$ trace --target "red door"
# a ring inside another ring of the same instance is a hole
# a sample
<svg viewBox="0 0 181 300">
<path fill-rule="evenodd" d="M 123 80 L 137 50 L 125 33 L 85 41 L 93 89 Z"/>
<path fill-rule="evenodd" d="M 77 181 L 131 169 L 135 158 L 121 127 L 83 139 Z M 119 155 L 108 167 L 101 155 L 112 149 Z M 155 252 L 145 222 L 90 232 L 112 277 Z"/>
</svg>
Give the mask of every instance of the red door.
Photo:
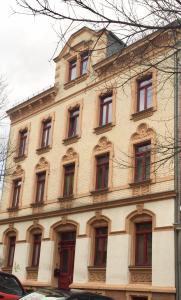
<svg viewBox="0 0 181 300">
<path fill-rule="evenodd" d="M 73 279 L 74 262 L 75 246 L 75 232 L 66 232 L 61 234 L 61 240 L 59 244 L 60 248 L 60 271 L 59 284 L 59 288 L 64 289 L 69 289 L 69 285 L 72 283 Z"/>
</svg>

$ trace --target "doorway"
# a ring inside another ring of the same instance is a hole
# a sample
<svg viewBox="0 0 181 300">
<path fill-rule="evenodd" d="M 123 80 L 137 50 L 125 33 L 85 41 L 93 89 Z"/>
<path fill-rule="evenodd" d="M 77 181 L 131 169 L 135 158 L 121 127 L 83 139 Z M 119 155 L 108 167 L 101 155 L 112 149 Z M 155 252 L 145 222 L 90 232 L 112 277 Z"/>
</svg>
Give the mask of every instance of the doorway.
<svg viewBox="0 0 181 300">
<path fill-rule="evenodd" d="M 76 232 L 74 231 L 70 231 L 72 232 L 61 232 L 60 237 L 59 247 L 60 261 L 60 273 L 58 285 L 60 289 L 69 289 L 69 285 L 73 282 L 74 260 L 75 252 Z"/>
</svg>

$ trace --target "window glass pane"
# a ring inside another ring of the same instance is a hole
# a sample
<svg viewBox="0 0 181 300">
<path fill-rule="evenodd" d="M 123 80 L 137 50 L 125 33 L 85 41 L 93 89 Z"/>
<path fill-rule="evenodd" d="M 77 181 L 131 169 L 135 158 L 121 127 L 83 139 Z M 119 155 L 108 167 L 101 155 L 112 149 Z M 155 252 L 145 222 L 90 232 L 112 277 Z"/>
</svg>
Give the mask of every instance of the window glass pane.
<svg viewBox="0 0 181 300">
<path fill-rule="evenodd" d="M 113 102 L 109 103 L 108 110 L 108 123 L 111 123 L 112 121 L 112 103 Z"/>
<path fill-rule="evenodd" d="M 69 71 L 70 73 L 69 74 L 69 78 L 70 80 L 74 80 L 76 77 L 76 61 L 72 61 L 71 63 L 70 61 L 69 69 L 70 67 Z"/>
<path fill-rule="evenodd" d="M 150 234 L 147 234 L 147 264 L 150 265 L 152 264 L 152 233 L 148 233 Z"/>
<path fill-rule="evenodd" d="M 27 130 L 20 132 L 20 136 L 19 149 L 19 154 L 18 152 L 19 156 L 24 155 L 26 147 L 27 132 Z"/>
<path fill-rule="evenodd" d="M 109 167 L 108 163 L 105 167 L 104 174 L 104 188 L 108 187 L 108 173 L 109 171 Z"/>
<path fill-rule="evenodd" d="M 97 172 L 97 189 L 103 188 L 102 187 L 102 181 L 103 175 L 103 171 L 102 167 L 98 167 Z"/>
<path fill-rule="evenodd" d="M 151 86 L 147 88 L 147 108 L 153 107 L 152 106 L 152 86 Z"/>
<path fill-rule="evenodd" d="M 21 181 L 22 183 L 21 179 L 14 181 L 14 189 L 13 194 L 12 207 L 18 207 L 19 203 L 20 194 L 21 186 Z"/>
<path fill-rule="evenodd" d="M 145 99 L 145 90 L 140 90 L 139 93 L 139 104 L 138 111 L 142 111 L 145 109 L 144 105 L 145 107 L 144 101 L 145 101 L 144 97 Z"/>
<path fill-rule="evenodd" d="M 72 137 L 76 135 L 78 133 L 78 129 L 79 115 L 80 110 L 78 107 L 78 109 L 70 111 L 69 114 L 70 112 L 69 120 L 69 124 L 68 137 Z"/>
<path fill-rule="evenodd" d="M 61 241 L 75 241 L 76 237 L 76 233 L 74 232 L 63 232 L 65 233 L 61 233 Z"/>
<path fill-rule="evenodd" d="M 137 232 L 141 232 L 152 231 L 152 223 L 148 222 L 149 223 L 137 223 L 136 226 L 136 230 Z"/>
<path fill-rule="evenodd" d="M 149 143 L 147 144 L 146 144 L 139 146 L 136 147 L 136 152 L 139 153 L 144 152 L 150 150 L 151 146 L 151 144 Z"/>
<path fill-rule="evenodd" d="M 136 264 L 139 265 L 144 265 L 144 235 L 140 235 L 142 234 L 138 235 L 137 234 L 136 241 L 136 248 L 137 246 L 136 253 Z"/>
<path fill-rule="evenodd" d="M 102 97 L 102 101 L 104 104 L 108 102 L 112 101 L 112 94 L 111 96 L 107 96 L 103 98 Z"/>
<path fill-rule="evenodd" d="M 142 87 L 144 87 L 151 84 L 152 80 L 152 77 L 148 77 L 148 78 L 143 80 L 139 82 L 139 86 Z"/>
<path fill-rule="evenodd" d="M 82 62 L 82 66 L 81 75 L 83 75 L 87 73 L 88 59 L 88 58 Z"/>
<path fill-rule="evenodd" d="M 150 154 L 147 154 L 145 160 L 145 170 L 146 168 L 145 173 L 145 179 L 149 179 L 150 177 Z"/>
<path fill-rule="evenodd" d="M 36 202 L 41 203 L 39 202 L 43 202 L 44 196 L 45 179 L 46 174 L 47 173 L 41 173 L 37 174 L 37 187 L 36 198 Z"/>
<path fill-rule="evenodd" d="M 142 180 L 143 168 L 143 158 L 141 157 L 137 157 L 136 160 L 136 170 L 135 179 L 136 181 L 140 181 Z"/>
<path fill-rule="evenodd" d="M 74 164 L 66 166 L 64 168 L 64 190 L 63 195 L 65 196 L 69 196 L 73 194 L 74 177 L 75 167 L 75 165 Z"/>
<path fill-rule="evenodd" d="M 33 266 L 38 266 L 39 258 L 39 245 L 36 244 L 34 247 L 34 253 Z"/>
<path fill-rule="evenodd" d="M 102 125 L 105 125 L 106 123 L 106 119 L 107 107 L 105 104 L 102 108 Z"/>
</svg>

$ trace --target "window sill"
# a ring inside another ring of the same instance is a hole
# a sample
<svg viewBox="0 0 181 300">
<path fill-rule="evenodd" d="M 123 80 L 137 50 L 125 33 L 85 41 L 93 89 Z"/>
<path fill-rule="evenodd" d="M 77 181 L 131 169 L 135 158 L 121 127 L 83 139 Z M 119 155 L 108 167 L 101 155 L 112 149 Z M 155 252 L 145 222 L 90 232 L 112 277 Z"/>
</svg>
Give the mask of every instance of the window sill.
<svg viewBox="0 0 181 300">
<path fill-rule="evenodd" d="M 152 270 L 152 266 L 143 265 L 143 266 L 130 265 L 129 267 L 128 265 L 129 270 L 143 270 L 141 269 L 148 270 Z"/>
<path fill-rule="evenodd" d="M 17 162 L 23 161 L 23 160 L 28 156 L 24 154 L 19 156 L 14 157 L 14 161 Z"/>
<path fill-rule="evenodd" d="M 63 201 L 68 200 L 66 201 L 74 199 L 74 195 L 72 194 L 73 195 L 66 196 L 58 197 L 58 199 L 60 202 Z"/>
<path fill-rule="evenodd" d="M 36 153 L 39 154 L 45 153 L 49 151 L 50 151 L 51 147 L 49 144 L 48 146 L 36 149 Z"/>
<path fill-rule="evenodd" d="M 33 208 L 35 208 L 44 206 L 44 202 L 38 202 L 40 203 L 33 202 L 35 203 L 31 203 L 30 206 Z"/>
<path fill-rule="evenodd" d="M 78 135 L 77 135 L 63 139 L 63 144 L 67 145 L 77 142 L 80 138 L 80 136 Z"/>
<path fill-rule="evenodd" d="M 157 110 L 153 107 L 151 107 L 142 111 L 136 112 L 131 115 L 131 119 L 134 121 L 136 121 L 149 117 L 153 115 L 154 111 L 155 111 Z"/>
<path fill-rule="evenodd" d="M 27 272 L 32 271 L 37 272 L 38 270 L 38 265 L 37 267 L 31 266 L 27 266 L 26 269 Z"/>
<path fill-rule="evenodd" d="M 10 207 L 6 209 L 8 210 L 6 211 L 11 212 L 15 212 L 19 210 L 19 207 Z"/>
<path fill-rule="evenodd" d="M 87 79 L 88 75 L 87 73 L 78 77 L 73 80 L 69 81 L 68 82 L 64 84 L 64 89 L 66 89 L 70 88 L 76 84 L 83 81 Z"/>
<path fill-rule="evenodd" d="M 106 271 L 106 267 L 104 266 L 105 267 L 93 266 L 88 266 L 88 270 L 102 271 Z"/>
<path fill-rule="evenodd" d="M 153 180 L 150 179 L 146 180 L 138 182 L 129 183 L 129 186 L 132 187 L 140 186 L 144 185 L 148 185 L 152 183 L 152 181 Z"/>
<path fill-rule="evenodd" d="M 111 130 L 113 126 L 115 126 L 113 123 L 109 123 L 101 126 L 97 126 L 99 127 L 94 128 L 94 131 L 97 135 L 105 132 Z"/>
<path fill-rule="evenodd" d="M 12 267 L 10 267 L 6 266 L 8 267 L 3 267 L 1 268 L 3 272 L 7 273 L 12 274 Z"/>
<path fill-rule="evenodd" d="M 105 194 L 109 192 L 109 188 L 108 187 L 106 188 L 96 190 L 92 190 L 90 193 L 93 195 L 96 195 Z"/>
</svg>

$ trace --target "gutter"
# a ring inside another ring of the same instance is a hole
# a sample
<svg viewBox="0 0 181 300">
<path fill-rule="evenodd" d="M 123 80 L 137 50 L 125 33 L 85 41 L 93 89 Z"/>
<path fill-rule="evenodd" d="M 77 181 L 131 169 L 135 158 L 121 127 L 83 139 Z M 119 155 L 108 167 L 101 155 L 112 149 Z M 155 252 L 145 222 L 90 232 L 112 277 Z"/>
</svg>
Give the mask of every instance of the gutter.
<svg viewBox="0 0 181 300">
<path fill-rule="evenodd" d="M 175 237 L 174 236 L 175 244 L 175 278 L 176 296 L 176 300 L 181 300 L 181 284 L 180 286 L 181 278 L 181 237 L 180 202 L 181 195 L 180 174 L 180 154 L 177 150 L 179 146 L 179 142 L 181 134 L 181 131 L 179 131 L 179 125 L 181 121 L 180 116 L 181 109 L 180 106 L 180 82 L 181 78 L 179 73 L 181 60 L 181 45 L 179 42 L 178 46 L 178 50 L 174 56 L 174 68 L 175 72 L 174 81 L 174 133 L 174 146 L 176 153 L 174 157 L 174 182 L 176 194 L 174 211 L 174 215 Z"/>
</svg>

